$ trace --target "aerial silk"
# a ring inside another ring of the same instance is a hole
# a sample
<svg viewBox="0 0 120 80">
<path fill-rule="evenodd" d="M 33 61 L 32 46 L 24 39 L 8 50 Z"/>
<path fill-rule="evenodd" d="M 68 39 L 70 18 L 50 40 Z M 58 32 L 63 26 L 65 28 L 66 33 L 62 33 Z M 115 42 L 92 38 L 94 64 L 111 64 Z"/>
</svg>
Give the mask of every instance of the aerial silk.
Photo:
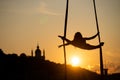
<svg viewBox="0 0 120 80">
<path fill-rule="evenodd" d="M 66 7 L 65 19 L 64 32 L 64 37 L 66 38 L 67 25 L 68 17 L 68 8 L 69 0 L 67 0 Z M 64 58 L 65 70 L 65 75 L 64 79 L 67 80 L 67 74 L 66 63 L 67 65 L 66 60 L 66 50 L 65 46 L 63 46 L 64 54 Z M 63 44 L 65 44 L 65 40 L 63 40 Z"/>
<path fill-rule="evenodd" d="M 104 78 L 103 75 L 104 77 L 103 72 L 103 62 L 102 51 L 102 47 L 100 47 L 100 70 L 101 76 L 101 80 L 104 80 Z M 99 28 L 97 16 L 96 7 L 95 0 L 93 0 L 94 10 L 95 14 L 95 18 L 96 22 L 97 32 L 99 32 Z M 101 42 L 100 35 L 101 34 L 98 35 L 99 43 Z"/>
</svg>

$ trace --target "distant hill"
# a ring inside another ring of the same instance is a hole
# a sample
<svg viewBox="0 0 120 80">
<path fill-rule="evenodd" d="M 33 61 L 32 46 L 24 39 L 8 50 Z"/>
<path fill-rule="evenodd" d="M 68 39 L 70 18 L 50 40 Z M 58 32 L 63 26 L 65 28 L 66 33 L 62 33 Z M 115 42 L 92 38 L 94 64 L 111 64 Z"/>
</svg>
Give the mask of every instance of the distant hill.
<svg viewBox="0 0 120 80">
<path fill-rule="evenodd" d="M 1 73 L 0 78 L 0 80 L 64 80 L 64 66 L 63 64 L 59 64 L 46 60 L 44 60 L 37 58 L 29 56 L 27 56 L 24 54 L 20 55 L 22 56 L 18 56 L 15 54 L 10 54 L 6 55 L 0 48 L 0 75 Z M 73 67 L 69 65 L 67 65 L 67 80 L 100 80 L 100 75 L 96 74 L 98 73 L 92 72 L 91 71 L 78 67 Z M 120 78 L 117 76 L 120 76 L 120 74 L 115 74 L 117 75 L 110 75 L 108 76 L 109 80 L 120 80 Z"/>
</svg>

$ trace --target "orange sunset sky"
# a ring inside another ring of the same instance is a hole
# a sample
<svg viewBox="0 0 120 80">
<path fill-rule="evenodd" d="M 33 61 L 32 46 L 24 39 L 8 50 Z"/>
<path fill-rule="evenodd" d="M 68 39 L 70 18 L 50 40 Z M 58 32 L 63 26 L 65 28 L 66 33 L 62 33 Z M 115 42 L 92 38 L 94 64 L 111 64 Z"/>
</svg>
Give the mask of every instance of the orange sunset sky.
<svg viewBox="0 0 120 80">
<path fill-rule="evenodd" d="M 63 35 L 64 23 L 64 17 L 66 4 L 66 0 L 0 0 L 0 48 L 6 53 L 16 53 L 19 55 L 22 53 L 26 53 L 26 55 L 31 55 L 31 49 L 35 50 L 38 42 L 41 50 L 45 49 L 46 55 L 46 59 L 53 61 L 57 63 L 64 63 L 63 54 L 63 48 L 58 48 L 58 45 L 62 44 L 62 40 L 58 38 L 58 35 Z M 111 73 L 116 72 L 120 72 L 120 0 L 96 0 L 97 9 L 99 25 L 100 29 L 101 41 L 105 42 L 104 46 L 103 47 L 103 55 L 104 63 Z M 68 20 L 67 39 L 68 37 L 71 41 L 72 40 L 75 33 L 76 32 L 81 32 L 83 36 L 89 37 L 94 35 L 97 33 L 94 14 L 93 5 L 93 1 L 91 0 L 69 0 L 69 11 Z M 95 71 L 99 70 L 99 49 L 93 50 L 83 50 L 72 46 L 68 46 L 66 47 L 67 55 L 67 63 L 70 64 L 70 60 L 72 56 L 78 56 L 81 60 L 79 65 L 80 67 L 89 69 Z M 98 45 L 98 38 L 94 38 L 96 39 L 87 42 L 94 45 Z"/>
</svg>

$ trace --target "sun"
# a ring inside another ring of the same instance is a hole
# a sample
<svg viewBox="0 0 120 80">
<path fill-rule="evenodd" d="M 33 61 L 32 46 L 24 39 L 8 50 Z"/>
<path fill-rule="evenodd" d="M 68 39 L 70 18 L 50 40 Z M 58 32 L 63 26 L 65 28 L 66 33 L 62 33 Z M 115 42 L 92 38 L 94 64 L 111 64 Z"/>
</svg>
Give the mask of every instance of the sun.
<svg viewBox="0 0 120 80">
<path fill-rule="evenodd" d="M 73 56 L 71 59 L 71 65 L 76 67 L 77 66 L 81 65 L 80 64 L 80 58 L 76 56 Z"/>
</svg>

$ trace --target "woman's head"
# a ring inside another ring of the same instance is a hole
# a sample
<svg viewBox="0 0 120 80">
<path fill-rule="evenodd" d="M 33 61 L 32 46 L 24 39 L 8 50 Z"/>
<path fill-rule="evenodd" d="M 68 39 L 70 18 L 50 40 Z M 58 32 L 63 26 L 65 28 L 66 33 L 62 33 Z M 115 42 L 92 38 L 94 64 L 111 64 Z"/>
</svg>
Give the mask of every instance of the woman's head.
<svg viewBox="0 0 120 80">
<path fill-rule="evenodd" d="M 76 32 L 75 35 L 77 37 L 82 37 L 81 33 L 80 32 Z"/>
<path fill-rule="evenodd" d="M 80 32 L 76 32 L 74 38 L 74 40 L 78 40 L 82 38 L 82 36 Z"/>
</svg>

